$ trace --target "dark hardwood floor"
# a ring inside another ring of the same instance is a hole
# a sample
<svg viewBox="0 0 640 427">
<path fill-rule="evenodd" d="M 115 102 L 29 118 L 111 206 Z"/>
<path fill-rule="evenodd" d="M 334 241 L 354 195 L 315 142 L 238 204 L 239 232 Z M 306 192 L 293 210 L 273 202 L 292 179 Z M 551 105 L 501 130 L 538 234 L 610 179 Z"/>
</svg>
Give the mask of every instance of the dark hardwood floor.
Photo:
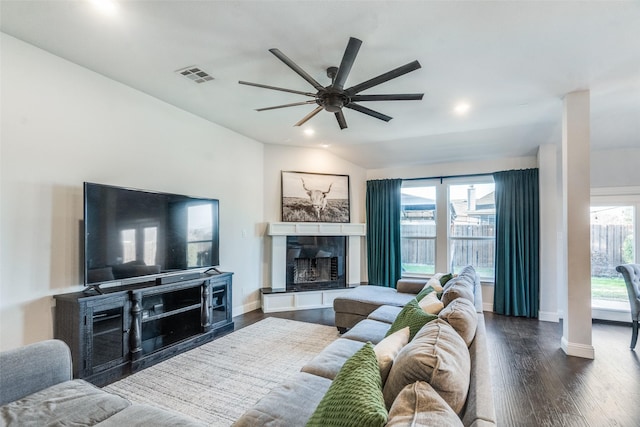
<svg viewBox="0 0 640 427">
<path fill-rule="evenodd" d="M 497 420 L 499 426 L 579 426 L 602 427 L 607 426 L 640 427 L 640 344 L 635 351 L 630 351 L 631 326 L 602 322 L 593 322 L 593 343 L 595 350 L 595 361 L 567 356 L 560 348 L 562 324 L 485 313 Z M 234 318 L 236 330 L 270 316 L 334 326 L 334 313 L 332 308 L 322 309 L 266 314 L 258 310 Z"/>
</svg>

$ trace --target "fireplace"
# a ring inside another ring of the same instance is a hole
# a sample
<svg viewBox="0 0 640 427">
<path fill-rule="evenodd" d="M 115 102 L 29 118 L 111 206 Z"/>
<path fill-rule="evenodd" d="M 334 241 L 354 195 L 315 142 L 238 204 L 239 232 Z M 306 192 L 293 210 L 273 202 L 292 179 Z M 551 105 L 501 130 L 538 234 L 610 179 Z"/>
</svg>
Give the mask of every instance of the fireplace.
<svg viewBox="0 0 640 427">
<path fill-rule="evenodd" d="M 345 236 L 287 236 L 286 279 L 286 291 L 297 291 L 342 288 L 346 287 L 345 265 L 346 247 L 347 240 Z"/>
<path fill-rule="evenodd" d="M 336 289 L 343 289 L 360 284 L 361 254 L 365 232 L 365 224 L 359 223 L 269 223 L 267 233 L 271 238 L 271 282 L 268 291 L 272 293 L 282 292 L 315 291 L 313 290 L 332 292 Z"/>
</svg>

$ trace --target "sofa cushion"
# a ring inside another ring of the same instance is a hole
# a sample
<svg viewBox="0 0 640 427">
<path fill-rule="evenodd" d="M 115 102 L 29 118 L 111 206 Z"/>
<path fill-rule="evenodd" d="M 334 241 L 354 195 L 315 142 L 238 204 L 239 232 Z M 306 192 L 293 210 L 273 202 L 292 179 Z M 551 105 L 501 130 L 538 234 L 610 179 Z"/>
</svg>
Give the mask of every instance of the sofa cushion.
<svg viewBox="0 0 640 427">
<path fill-rule="evenodd" d="M 355 427 L 368 426 L 384 426 L 387 421 L 388 415 L 382 394 L 382 385 L 379 368 L 372 343 L 366 343 L 351 358 L 347 360 L 317 407 L 306 425 L 312 427 L 351 426 Z"/>
<path fill-rule="evenodd" d="M 376 320 L 390 324 L 392 324 L 402 309 L 402 307 L 383 305 L 377 309 L 372 312 L 367 318 L 369 319 Z"/>
<path fill-rule="evenodd" d="M 418 333 L 412 341 L 401 350 L 394 362 L 384 387 L 385 401 L 389 409 L 399 393 L 406 385 L 419 381 L 427 381 L 441 396 L 458 415 L 464 407 L 469 387 L 470 377 L 470 358 L 469 351 L 464 341 L 456 331 L 445 320 L 438 319 L 425 325 Z"/>
<path fill-rule="evenodd" d="M 338 338 L 327 346 L 301 369 L 301 371 L 320 376 L 333 380 L 342 367 L 344 363 L 360 349 L 362 348 L 363 343 L 360 341 L 342 338 Z"/>
<path fill-rule="evenodd" d="M 463 423 L 457 415 L 432 387 L 429 383 L 422 381 L 418 381 L 404 387 L 392 405 L 389 414 L 389 420 L 386 426 L 391 427 L 425 426 L 436 427 L 462 427 Z"/>
<path fill-rule="evenodd" d="M 346 333 L 342 335 L 342 338 L 346 338 L 364 343 L 369 342 L 376 344 L 384 339 L 390 327 L 390 324 L 385 322 L 369 319 L 364 319 L 358 323 Z"/>
<path fill-rule="evenodd" d="M 390 305 L 402 307 L 409 301 L 414 298 L 414 294 L 399 293 L 395 289 L 373 285 L 364 285 L 356 288 L 334 299 L 334 311 L 339 312 L 352 313 L 364 316 L 366 317 L 377 308 L 383 305 Z"/>
<path fill-rule="evenodd" d="M 98 427 L 157 427 L 163 426 L 172 427 L 204 427 L 207 425 L 197 421 L 180 413 L 168 411 L 154 406 L 142 404 L 136 404 L 128 407 L 102 422 L 95 425 Z"/>
<path fill-rule="evenodd" d="M 272 389 L 268 394 L 263 397 L 239 419 L 232 425 L 235 427 L 278 426 L 304 426 L 307 422 L 331 385 L 331 380 L 304 372 L 298 372 L 284 383 Z"/>
<path fill-rule="evenodd" d="M 387 336 L 407 326 L 410 328 L 410 339 L 411 341 L 418 331 L 427 323 L 438 318 L 436 315 L 429 314 L 423 311 L 420 307 L 418 301 L 414 298 L 406 304 L 399 314 L 387 333 Z"/>
<path fill-rule="evenodd" d="M 106 392 L 82 380 L 70 380 L 47 388 L 0 407 L 0 420 L 7 426 L 81 425 L 96 424 L 108 418 L 130 406 L 130 402 L 123 398 Z"/>
<path fill-rule="evenodd" d="M 463 298 L 467 299 L 473 303 L 474 301 L 474 282 L 470 282 L 468 278 L 459 276 L 449 281 L 444 288 L 443 294 L 441 299 L 445 307 L 454 300 L 458 298 Z"/>
<path fill-rule="evenodd" d="M 466 343 L 467 347 L 470 346 L 475 336 L 478 322 L 478 316 L 474 304 L 465 298 L 458 298 L 453 301 L 439 313 L 439 318 L 446 320 L 460 335 Z"/>
<path fill-rule="evenodd" d="M 374 348 L 376 356 L 380 369 L 382 384 L 385 382 L 394 360 L 399 352 L 409 341 L 409 327 L 406 327 L 388 336 L 378 343 Z"/>
</svg>

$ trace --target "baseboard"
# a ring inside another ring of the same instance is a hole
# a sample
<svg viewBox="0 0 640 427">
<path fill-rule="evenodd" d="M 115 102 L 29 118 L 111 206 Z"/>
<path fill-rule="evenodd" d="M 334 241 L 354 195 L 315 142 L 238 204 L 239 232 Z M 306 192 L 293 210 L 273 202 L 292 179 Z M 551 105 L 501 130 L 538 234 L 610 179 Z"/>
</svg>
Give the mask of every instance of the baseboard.
<svg viewBox="0 0 640 427">
<path fill-rule="evenodd" d="M 541 321 L 551 322 L 558 323 L 560 319 L 559 313 L 555 312 L 549 312 L 539 311 L 538 314 L 538 319 Z"/>
<path fill-rule="evenodd" d="M 569 343 L 563 335 L 561 342 L 561 348 L 567 355 L 589 359 L 595 359 L 595 351 L 593 346 L 589 345 L 573 343 Z"/>
<path fill-rule="evenodd" d="M 631 315 L 629 311 L 624 311 L 612 309 L 600 308 L 592 308 L 592 319 L 598 319 L 618 322 L 631 323 L 632 321 Z"/>
<path fill-rule="evenodd" d="M 262 307 L 261 306 L 260 299 L 256 301 L 252 302 L 236 307 L 233 308 L 233 314 L 234 316 L 244 314 L 258 309 Z"/>
<path fill-rule="evenodd" d="M 483 311 L 489 312 L 493 312 L 493 304 L 491 303 L 483 302 L 483 308 L 482 306 Z"/>
</svg>

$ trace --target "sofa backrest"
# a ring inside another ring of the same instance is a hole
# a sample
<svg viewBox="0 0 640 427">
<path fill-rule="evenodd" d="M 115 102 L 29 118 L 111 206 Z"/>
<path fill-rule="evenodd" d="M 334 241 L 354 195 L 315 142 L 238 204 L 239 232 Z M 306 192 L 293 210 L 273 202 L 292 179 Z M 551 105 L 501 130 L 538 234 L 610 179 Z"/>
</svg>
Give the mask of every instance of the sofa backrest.
<svg viewBox="0 0 640 427">
<path fill-rule="evenodd" d="M 47 340 L 0 353 L 0 406 L 9 403 L 59 383 L 72 379 L 72 360 L 69 348 L 64 342 L 57 340 Z"/>
</svg>

